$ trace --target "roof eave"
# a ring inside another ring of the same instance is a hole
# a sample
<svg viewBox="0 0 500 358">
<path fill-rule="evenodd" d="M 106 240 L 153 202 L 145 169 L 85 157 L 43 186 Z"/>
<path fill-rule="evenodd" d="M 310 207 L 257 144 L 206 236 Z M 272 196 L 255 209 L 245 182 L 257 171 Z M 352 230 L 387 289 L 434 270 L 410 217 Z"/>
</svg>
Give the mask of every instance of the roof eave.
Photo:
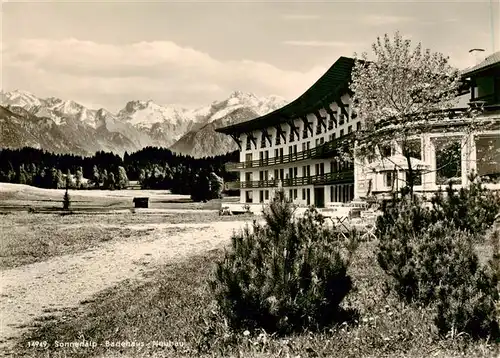
<svg viewBox="0 0 500 358">
<path fill-rule="evenodd" d="M 478 68 L 469 70 L 465 70 L 461 75 L 463 78 L 467 78 L 480 72 L 486 71 L 491 69 L 495 67 L 499 67 L 500 69 L 500 63 L 495 63 L 482 67 Z"/>
</svg>

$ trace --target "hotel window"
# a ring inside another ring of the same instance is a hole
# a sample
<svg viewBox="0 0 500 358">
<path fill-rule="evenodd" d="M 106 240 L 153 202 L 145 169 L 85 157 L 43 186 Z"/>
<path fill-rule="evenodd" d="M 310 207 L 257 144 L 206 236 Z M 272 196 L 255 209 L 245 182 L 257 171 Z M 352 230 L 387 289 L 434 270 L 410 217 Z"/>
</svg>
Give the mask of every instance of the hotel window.
<svg viewBox="0 0 500 358">
<path fill-rule="evenodd" d="M 304 128 L 302 132 L 302 138 L 304 139 L 308 138 L 308 133 L 309 135 L 308 131 L 309 131 L 305 124 L 304 123 Z"/>
<path fill-rule="evenodd" d="M 265 200 L 268 200 L 269 198 L 269 190 L 265 190 Z"/>
<path fill-rule="evenodd" d="M 435 153 L 436 180 L 436 184 L 441 185 L 451 182 L 455 184 L 461 184 L 462 180 L 461 163 L 461 139 L 456 137 L 454 138 L 440 138 L 434 141 Z"/>
<path fill-rule="evenodd" d="M 302 143 L 302 151 L 305 152 L 306 150 L 306 143 L 304 143 L 306 142 Z"/>
<path fill-rule="evenodd" d="M 392 189 L 393 184 L 393 180 L 394 180 L 392 172 L 386 172 L 384 176 L 384 186 L 387 187 L 391 187 Z"/>
<path fill-rule="evenodd" d="M 361 122 L 357 122 L 356 125 L 356 130 L 359 131 L 361 130 Z"/>
<path fill-rule="evenodd" d="M 293 147 L 290 145 L 288 148 L 288 153 L 290 157 L 292 156 L 293 152 Z"/>
<path fill-rule="evenodd" d="M 293 190 L 291 189 L 289 189 L 289 199 L 292 200 L 293 200 Z"/>
<path fill-rule="evenodd" d="M 413 184 L 414 186 L 418 186 L 422 185 L 422 173 L 419 171 L 415 170 L 414 172 L 413 170 Z M 406 171 L 406 180 L 408 185 L 410 184 L 409 181 L 409 176 L 410 178 L 409 171 Z"/>
<path fill-rule="evenodd" d="M 259 202 L 262 203 L 263 203 L 264 199 L 264 192 L 265 191 L 261 190 L 259 192 Z"/>
<path fill-rule="evenodd" d="M 349 126 L 348 127 L 348 133 L 352 133 L 352 125 L 351 125 Z"/>
<path fill-rule="evenodd" d="M 252 203 L 253 201 L 252 192 L 253 194 L 252 190 L 248 190 L 246 191 L 245 192 L 245 202 L 248 203 Z"/>
<path fill-rule="evenodd" d="M 334 127 L 334 117 L 335 119 L 334 115 L 330 115 L 329 117 L 328 124 L 328 130 L 332 130 Z"/>
<path fill-rule="evenodd" d="M 245 173 L 245 181 L 250 182 L 252 181 L 252 172 L 249 172 Z"/>
<path fill-rule="evenodd" d="M 298 177 L 298 167 L 294 167 L 294 178 Z"/>
<path fill-rule="evenodd" d="M 294 155 L 297 155 L 297 150 L 298 148 L 296 144 L 293 146 L 293 151 Z"/>
<path fill-rule="evenodd" d="M 405 157 L 408 153 L 408 155 L 413 158 L 422 159 L 422 144 L 420 139 L 411 139 L 413 140 L 408 140 L 405 145 L 402 145 L 403 154 Z"/>
<path fill-rule="evenodd" d="M 324 144 L 324 139 L 322 136 L 320 139 L 320 144 L 319 142 L 320 145 Z"/>
<path fill-rule="evenodd" d="M 346 118 L 343 113 L 343 112 L 339 107 L 340 114 L 338 118 L 339 118 L 338 125 L 340 126 L 344 124 L 345 122 L 345 118 Z"/>
<path fill-rule="evenodd" d="M 324 163 L 320 163 L 319 168 L 319 174 L 322 175 L 324 174 Z"/>
<path fill-rule="evenodd" d="M 333 139 L 333 134 L 330 134 L 328 138 L 329 141 L 332 141 Z"/>
<path fill-rule="evenodd" d="M 266 148 L 266 137 L 264 133 L 262 133 L 261 138 L 261 145 L 260 143 L 261 148 Z"/>
<path fill-rule="evenodd" d="M 385 144 L 380 146 L 380 152 L 382 157 L 389 157 L 391 156 L 393 152 L 393 148 L 392 145 L 388 144 Z"/>
<path fill-rule="evenodd" d="M 279 150 L 276 148 L 274 151 L 274 156 L 276 159 L 279 155 Z"/>
<path fill-rule="evenodd" d="M 296 199 L 298 198 L 298 191 L 299 190 L 295 189 L 293 191 L 293 198 Z"/>
<path fill-rule="evenodd" d="M 319 138 L 316 138 L 315 145 L 317 148 L 319 145 Z"/>
<path fill-rule="evenodd" d="M 334 186 L 330 186 L 330 202 L 334 202 Z"/>
<path fill-rule="evenodd" d="M 474 139 L 475 143 L 476 159 L 476 173 L 480 176 L 483 183 L 498 183 L 500 179 L 498 175 L 500 172 L 500 137 L 497 135 L 493 135 L 476 135 Z M 500 80 L 497 86 L 500 92 Z"/>
<path fill-rule="evenodd" d="M 343 137 L 344 135 L 344 129 L 341 129 L 339 135 L 339 137 Z"/>
<path fill-rule="evenodd" d="M 245 162 L 247 162 L 246 165 L 247 167 L 251 167 L 252 166 L 251 164 L 253 163 L 251 163 L 253 159 L 253 157 L 252 153 L 247 153 L 245 156 Z"/>
<path fill-rule="evenodd" d="M 306 189 L 302 189 L 302 200 L 305 200 L 306 198 Z"/>
<path fill-rule="evenodd" d="M 279 173 L 278 169 L 275 169 L 274 172 L 274 179 L 280 179 L 279 177 Z"/>
</svg>

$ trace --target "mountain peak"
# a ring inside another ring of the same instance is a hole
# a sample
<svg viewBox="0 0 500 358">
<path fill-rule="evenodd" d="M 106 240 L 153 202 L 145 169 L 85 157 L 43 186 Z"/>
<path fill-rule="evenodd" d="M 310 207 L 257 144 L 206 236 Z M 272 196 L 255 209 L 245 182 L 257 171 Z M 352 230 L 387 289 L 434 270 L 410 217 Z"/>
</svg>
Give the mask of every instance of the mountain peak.
<svg viewBox="0 0 500 358">
<path fill-rule="evenodd" d="M 9 92 L 1 92 L 1 100 L 2 104 L 17 106 L 30 109 L 36 106 L 41 105 L 41 102 L 37 97 L 31 93 L 27 91 L 17 89 Z"/>
<path fill-rule="evenodd" d="M 230 99 L 232 98 L 245 99 L 256 98 L 256 97 L 253 93 L 240 91 L 238 90 L 236 90 L 232 92 L 228 98 Z"/>
</svg>

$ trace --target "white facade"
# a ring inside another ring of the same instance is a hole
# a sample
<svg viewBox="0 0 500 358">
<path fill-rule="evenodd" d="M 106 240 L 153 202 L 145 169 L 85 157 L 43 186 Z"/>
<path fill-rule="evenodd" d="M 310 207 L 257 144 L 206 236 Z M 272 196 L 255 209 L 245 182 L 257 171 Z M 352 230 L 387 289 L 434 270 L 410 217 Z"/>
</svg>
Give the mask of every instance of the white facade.
<svg viewBox="0 0 500 358">
<path fill-rule="evenodd" d="M 260 165 L 239 170 L 241 186 L 240 202 L 251 204 L 269 202 L 272 191 L 281 183 L 277 181 L 275 186 L 269 181 L 285 179 L 282 183 L 286 194 L 299 206 L 315 205 L 324 206 L 332 202 L 347 202 L 353 199 L 355 195 L 354 179 L 350 180 L 343 179 L 342 183 L 333 181 L 327 184 L 313 184 L 287 185 L 286 179 L 305 178 L 334 173 L 340 171 L 340 164 L 336 164 L 332 158 L 326 159 L 308 159 L 297 160 L 293 158 L 294 154 L 300 155 L 310 149 L 318 148 L 325 143 L 344 136 L 360 128 L 360 121 L 352 116 L 349 96 L 345 95 L 340 98 L 348 114 L 346 118 L 337 103 L 331 103 L 330 108 L 336 118 L 337 124 L 332 126 L 332 117 L 325 108 L 319 110 L 319 115 L 325 118 L 326 128 L 322 127 L 317 117 L 313 113 L 306 115 L 313 131 L 307 133 L 307 138 L 304 138 L 305 124 L 301 118 L 293 120 L 299 136 L 294 135 L 294 140 L 290 141 L 291 126 L 287 123 L 280 124 L 286 139 L 280 138 L 280 144 L 275 144 L 278 131 L 274 126 L 266 128 L 271 140 L 264 139 L 266 146 L 262 147 L 262 130 L 253 131 L 240 136 L 242 150 L 240 152 L 240 163 L 260 160 L 264 161 L 291 155 L 290 161 L 268 165 Z M 245 188 L 246 182 L 256 182 L 258 181 L 268 182 L 261 187 Z M 250 133 L 255 139 L 255 144 L 250 138 Z M 321 133 L 316 132 L 319 125 L 321 129 Z M 343 168 L 349 167 L 347 163 L 343 163 Z M 319 194 L 323 198 L 318 198 Z"/>
</svg>

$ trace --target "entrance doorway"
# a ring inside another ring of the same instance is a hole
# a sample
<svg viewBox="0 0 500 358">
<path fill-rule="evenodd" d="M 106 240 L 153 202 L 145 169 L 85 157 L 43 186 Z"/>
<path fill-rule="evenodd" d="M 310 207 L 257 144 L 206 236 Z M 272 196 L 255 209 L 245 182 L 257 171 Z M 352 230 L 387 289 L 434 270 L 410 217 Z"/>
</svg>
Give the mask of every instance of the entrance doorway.
<svg viewBox="0 0 500 358">
<path fill-rule="evenodd" d="M 322 188 L 314 188 L 314 203 L 315 207 L 320 208 L 324 208 L 325 206 L 325 201 L 324 194 L 325 192 L 324 187 L 320 187 Z"/>
</svg>

